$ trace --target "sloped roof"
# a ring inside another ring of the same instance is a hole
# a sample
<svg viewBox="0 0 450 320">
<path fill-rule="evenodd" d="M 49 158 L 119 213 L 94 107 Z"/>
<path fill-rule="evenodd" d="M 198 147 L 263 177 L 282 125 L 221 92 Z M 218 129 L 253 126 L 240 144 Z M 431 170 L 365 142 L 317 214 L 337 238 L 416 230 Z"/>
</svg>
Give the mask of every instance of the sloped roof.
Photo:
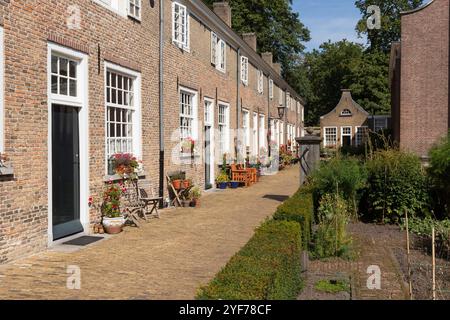
<svg viewBox="0 0 450 320">
<path fill-rule="evenodd" d="M 336 112 L 337 107 L 342 103 L 345 98 L 349 98 L 352 106 L 357 110 L 366 115 L 369 116 L 369 113 L 361 106 L 355 101 L 353 99 L 351 95 L 351 91 L 348 89 L 342 89 L 342 95 L 340 100 L 334 109 L 332 110 L 328 113 L 320 117 L 323 118 L 324 118 Z"/>
</svg>

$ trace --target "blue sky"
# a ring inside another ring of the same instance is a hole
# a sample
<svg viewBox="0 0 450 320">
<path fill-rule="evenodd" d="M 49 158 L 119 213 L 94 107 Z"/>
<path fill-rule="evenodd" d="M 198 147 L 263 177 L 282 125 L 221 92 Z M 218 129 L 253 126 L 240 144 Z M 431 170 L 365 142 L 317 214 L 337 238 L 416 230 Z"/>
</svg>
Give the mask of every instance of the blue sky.
<svg viewBox="0 0 450 320">
<path fill-rule="evenodd" d="M 360 11 L 354 6 L 355 0 L 293 0 L 293 10 L 300 13 L 300 19 L 308 28 L 311 32 L 311 41 L 306 43 L 307 51 L 319 48 L 320 44 L 329 40 L 333 42 L 338 41 L 343 39 L 364 44 L 366 43 L 366 39 L 359 38 L 355 30 L 356 23 L 360 18 Z"/>
</svg>

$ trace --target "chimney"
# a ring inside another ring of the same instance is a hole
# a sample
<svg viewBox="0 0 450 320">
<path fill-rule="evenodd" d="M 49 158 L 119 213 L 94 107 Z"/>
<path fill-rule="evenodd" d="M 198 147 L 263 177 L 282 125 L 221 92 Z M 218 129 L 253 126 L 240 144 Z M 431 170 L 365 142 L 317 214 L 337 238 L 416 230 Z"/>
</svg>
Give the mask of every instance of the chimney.
<svg viewBox="0 0 450 320">
<path fill-rule="evenodd" d="M 245 42 L 256 52 L 257 50 L 257 40 L 256 33 L 244 33 L 246 34 L 242 34 L 242 37 Z"/>
<path fill-rule="evenodd" d="M 273 54 L 270 52 L 265 52 L 261 54 L 262 58 L 265 62 L 269 64 L 269 66 L 273 67 Z"/>
<path fill-rule="evenodd" d="M 232 26 L 232 22 L 231 7 L 230 7 L 228 2 L 214 2 L 213 5 L 213 9 L 214 13 L 218 16 L 230 27 Z"/>
<path fill-rule="evenodd" d="M 273 68 L 281 77 L 281 70 L 282 68 L 280 63 L 273 63 Z"/>
</svg>

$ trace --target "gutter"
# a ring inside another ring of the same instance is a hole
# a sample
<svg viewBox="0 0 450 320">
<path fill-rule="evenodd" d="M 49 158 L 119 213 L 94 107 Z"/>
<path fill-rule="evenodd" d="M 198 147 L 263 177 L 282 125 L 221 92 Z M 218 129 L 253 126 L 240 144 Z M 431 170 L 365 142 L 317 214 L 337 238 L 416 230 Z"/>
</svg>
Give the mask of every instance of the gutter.
<svg viewBox="0 0 450 320">
<path fill-rule="evenodd" d="M 159 143 L 160 147 L 159 162 L 159 195 L 162 199 L 160 202 L 160 206 L 163 207 L 164 201 L 164 189 L 165 169 L 164 165 L 165 159 L 165 152 L 164 129 L 164 1 L 160 1 L 160 29 L 159 52 Z"/>
</svg>

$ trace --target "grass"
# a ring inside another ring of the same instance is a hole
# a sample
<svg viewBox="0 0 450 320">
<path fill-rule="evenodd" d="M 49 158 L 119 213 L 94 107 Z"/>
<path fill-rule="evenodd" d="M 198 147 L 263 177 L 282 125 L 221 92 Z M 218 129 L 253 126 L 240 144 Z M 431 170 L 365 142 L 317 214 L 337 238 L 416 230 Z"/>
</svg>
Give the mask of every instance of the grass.
<svg viewBox="0 0 450 320">
<path fill-rule="evenodd" d="M 341 292 L 349 292 L 350 288 L 348 282 L 344 280 L 319 280 L 315 285 L 315 289 L 322 292 L 330 293 L 335 294 Z"/>
</svg>

